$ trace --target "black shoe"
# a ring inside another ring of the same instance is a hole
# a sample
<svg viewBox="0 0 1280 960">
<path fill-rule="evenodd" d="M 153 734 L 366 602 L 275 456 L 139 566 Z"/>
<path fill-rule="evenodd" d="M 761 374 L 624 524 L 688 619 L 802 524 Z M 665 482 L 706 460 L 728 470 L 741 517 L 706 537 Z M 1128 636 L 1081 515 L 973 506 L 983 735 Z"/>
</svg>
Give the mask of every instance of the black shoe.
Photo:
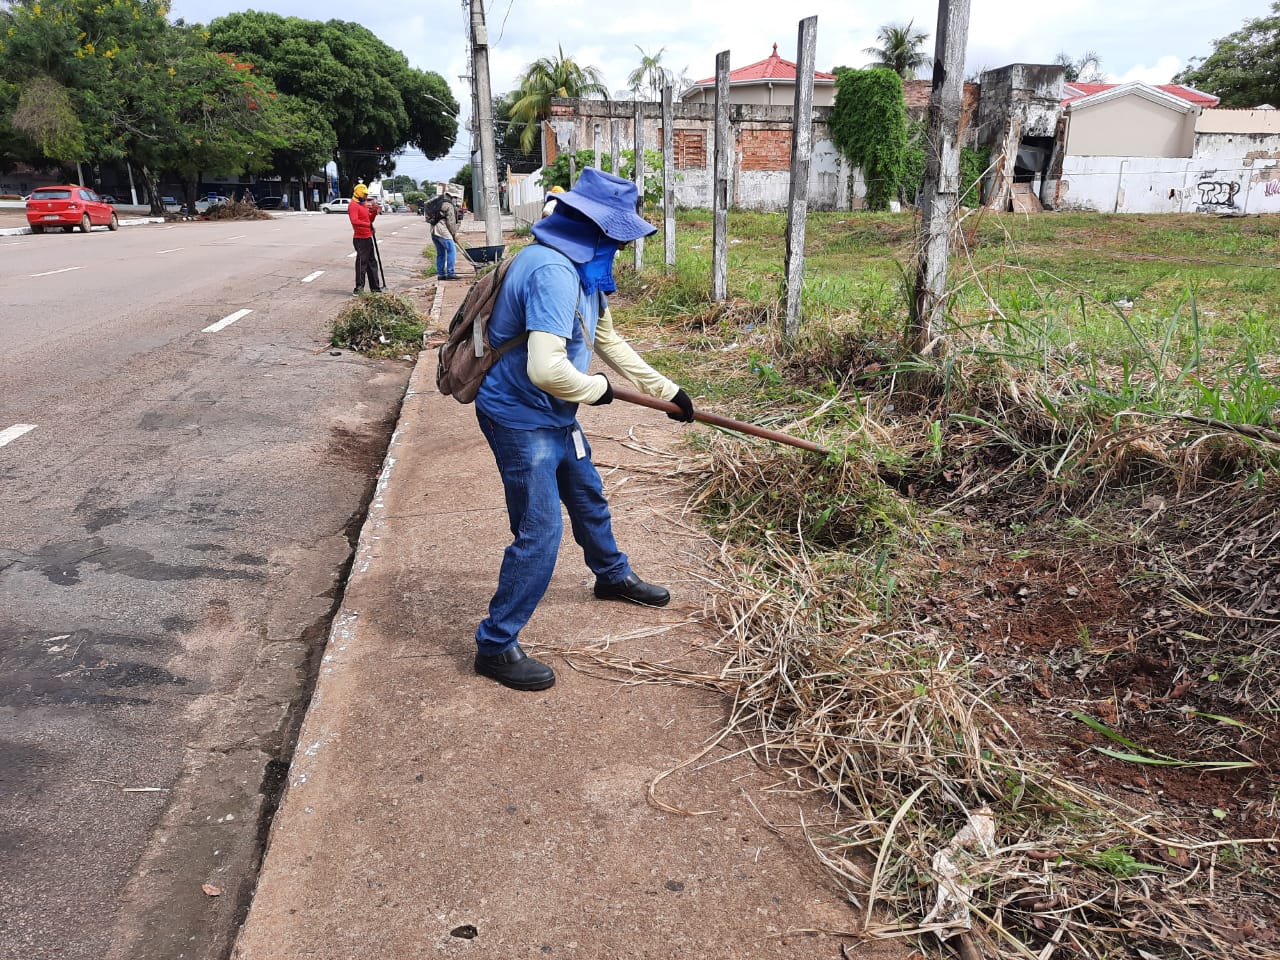
<svg viewBox="0 0 1280 960">
<path fill-rule="evenodd" d="M 371 294 L 379 294 L 384 293 L 383 288 L 371 288 Z"/>
<path fill-rule="evenodd" d="M 354 287 L 352 293 L 353 296 L 358 296 L 364 292 L 364 287 Z"/>
<path fill-rule="evenodd" d="M 608 584 L 597 581 L 593 590 L 597 599 L 617 599 L 641 605 L 656 607 L 665 606 L 669 601 L 671 594 L 664 588 L 643 581 L 634 572 L 625 579 L 616 583 Z"/>
<path fill-rule="evenodd" d="M 445 277 L 442 279 L 449 280 L 457 280 L 462 279 L 458 275 L 452 274 Z"/>
<path fill-rule="evenodd" d="M 526 655 L 517 643 L 501 654 L 489 656 L 477 653 L 474 663 L 476 673 L 494 680 L 510 688 L 525 691 L 535 691 L 549 688 L 555 683 L 555 675 L 551 667 Z"/>
</svg>

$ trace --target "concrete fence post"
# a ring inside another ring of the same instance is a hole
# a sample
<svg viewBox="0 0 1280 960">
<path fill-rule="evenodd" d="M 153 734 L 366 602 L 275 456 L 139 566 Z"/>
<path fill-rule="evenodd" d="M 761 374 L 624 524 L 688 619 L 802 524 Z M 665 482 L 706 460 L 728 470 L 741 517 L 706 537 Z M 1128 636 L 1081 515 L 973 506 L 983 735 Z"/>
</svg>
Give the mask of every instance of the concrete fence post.
<svg viewBox="0 0 1280 960">
<path fill-rule="evenodd" d="M 785 256 L 785 293 L 784 340 L 789 343 L 795 340 L 800 328 L 804 265 L 804 247 L 807 219 L 810 165 L 812 156 L 814 71 L 816 56 L 816 34 L 817 16 L 800 20 L 798 35 L 797 70 L 793 119 Z"/>
<path fill-rule="evenodd" d="M 675 204 L 674 181 L 675 170 L 674 155 L 674 122 L 673 89 L 670 84 L 663 86 L 662 97 L 663 217 L 664 229 L 664 270 L 669 274 L 674 272 L 676 261 Z"/>
<path fill-rule="evenodd" d="M 723 51 L 716 56 L 716 79 L 713 193 L 713 237 L 712 300 L 718 303 L 727 299 L 727 213 L 730 164 L 733 149 L 729 119 L 729 73 L 730 51 Z"/>
</svg>

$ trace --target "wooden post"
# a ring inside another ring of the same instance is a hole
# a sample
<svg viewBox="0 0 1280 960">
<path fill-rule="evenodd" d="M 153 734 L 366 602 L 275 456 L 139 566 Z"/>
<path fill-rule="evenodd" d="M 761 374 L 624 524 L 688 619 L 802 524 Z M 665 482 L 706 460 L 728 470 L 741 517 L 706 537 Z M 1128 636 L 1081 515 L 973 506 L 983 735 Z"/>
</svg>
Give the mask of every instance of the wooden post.
<svg viewBox="0 0 1280 960">
<path fill-rule="evenodd" d="M 610 152 L 611 164 L 610 172 L 616 176 L 620 176 L 622 132 L 622 119 L 611 119 L 611 148 Z"/>
<path fill-rule="evenodd" d="M 674 129 L 673 87 L 668 84 L 663 87 L 662 96 L 663 215 L 664 221 L 664 270 L 669 274 L 674 272 L 676 259 L 675 208 L 674 181 Z"/>
<path fill-rule="evenodd" d="M 733 149 L 729 119 L 729 50 L 717 54 L 716 64 L 715 130 L 714 141 L 712 300 L 718 302 L 727 300 L 727 214 L 730 161 Z"/>
<path fill-rule="evenodd" d="M 633 179 L 636 185 L 640 198 L 640 203 L 643 208 L 644 200 L 643 115 L 642 103 L 638 98 L 634 103 L 633 127 L 634 137 L 634 150 Z M 642 270 L 644 241 L 642 237 L 633 243 L 634 257 L 634 268 L 637 273 Z"/>
<path fill-rule="evenodd" d="M 958 127 L 963 93 L 964 57 L 969 22 L 970 0 L 940 0 L 939 5 L 932 90 L 928 112 L 926 139 L 926 165 L 921 207 L 921 234 L 908 339 L 910 350 L 919 357 L 938 355 L 945 346 L 943 326 L 946 313 L 946 287 L 950 234 L 958 209 L 959 175 Z"/>
<path fill-rule="evenodd" d="M 568 140 L 568 151 L 569 155 L 568 168 L 569 185 L 571 190 L 577 179 L 576 162 L 576 140 L 575 131 L 571 131 Z"/>
<path fill-rule="evenodd" d="M 816 34 L 817 16 L 800 20 L 798 33 L 797 80 L 795 91 L 785 254 L 785 311 L 783 335 L 786 342 L 794 342 L 800 328 L 804 267 L 804 246 L 806 229 L 810 166 L 812 151 L 814 71 L 816 56 Z"/>
<path fill-rule="evenodd" d="M 597 170 L 601 169 L 601 124 L 597 121 L 594 125 L 594 165 Z"/>
<path fill-rule="evenodd" d="M 486 242 L 490 247 L 502 244 L 501 214 L 497 176 L 496 148 L 492 110 L 487 33 L 483 0 L 470 0 L 473 72 L 473 86 L 476 108 L 476 123 L 480 139 L 481 176 Z"/>
</svg>

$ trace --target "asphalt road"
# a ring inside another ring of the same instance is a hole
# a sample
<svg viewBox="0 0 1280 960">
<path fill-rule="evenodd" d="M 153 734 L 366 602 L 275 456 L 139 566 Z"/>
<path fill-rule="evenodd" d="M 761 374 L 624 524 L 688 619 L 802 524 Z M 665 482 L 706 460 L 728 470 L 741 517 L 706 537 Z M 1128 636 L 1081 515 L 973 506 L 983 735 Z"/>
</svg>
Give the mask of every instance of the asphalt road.
<svg viewBox="0 0 1280 960">
<path fill-rule="evenodd" d="M 330 320 L 350 298 L 354 265 L 346 217 L 293 215 L 267 221 L 133 226 L 110 232 L 0 237 L 0 805 L 0 956 L 6 960 L 223 956 L 252 889 L 264 821 L 272 809 L 327 628 L 410 370 L 406 362 L 371 360 L 326 348 Z M 379 227 L 382 255 L 392 289 L 407 287 L 429 240 L 421 219 L 391 215 Z"/>
</svg>

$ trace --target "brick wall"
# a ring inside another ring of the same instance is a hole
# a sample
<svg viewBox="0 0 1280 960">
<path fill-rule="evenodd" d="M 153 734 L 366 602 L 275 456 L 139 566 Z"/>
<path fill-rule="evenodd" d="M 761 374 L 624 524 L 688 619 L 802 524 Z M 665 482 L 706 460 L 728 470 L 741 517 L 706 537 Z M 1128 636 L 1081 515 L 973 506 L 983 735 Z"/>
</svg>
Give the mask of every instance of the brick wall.
<svg viewBox="0 0 1280 960">
<path fill-rule="evenodd" d="M 973 125 L 979 106 L 980 87 L 977 83 L 967 82 L 963 86 L 962 105 L 958 129 L 958 138 L 962 146 L 973 146 Z M 932 82 L 928 80 L 908 80 L 903 83 L 904 102 L 909 119 L 926 119 L 932 90 Z"/>
<path fill-rule="evenodd" d="M 676 169 L 705 169 L 707 165 L 706 133 L 701 130 L 689 130 L 675 129 L 673 133 L 673 158 Z"/>
<path fill-rule="evenodd" d="M 739 144 L 741 159 L 741 169 L 745 171 L 776 171 L 789 169 L 792 137 L 790 129 L 744 129 L 740 131 Z"/>
</svg>

